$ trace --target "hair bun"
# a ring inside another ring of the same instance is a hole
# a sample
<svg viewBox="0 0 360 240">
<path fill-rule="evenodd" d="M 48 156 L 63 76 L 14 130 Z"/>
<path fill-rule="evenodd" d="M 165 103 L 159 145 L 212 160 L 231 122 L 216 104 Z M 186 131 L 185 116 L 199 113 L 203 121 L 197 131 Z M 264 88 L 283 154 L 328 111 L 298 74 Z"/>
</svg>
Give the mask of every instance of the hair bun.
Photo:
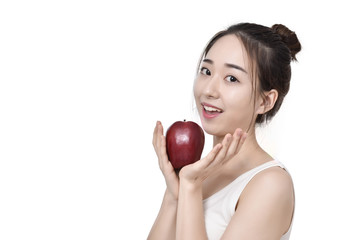
<svg viewBox="0 0 360 240">
<path fill-rule="evenodd" d="M 281 24 L 276 24 L 271 27 L 271 28 L 274 32 L 280 35 L 282 40 L 286 45 L 289 49 L 291 53 L 291 56 L 292 60 L 297 60 L 295 55 L 301 50 L 301 45 L 298 39 L 296 34 L 285 26 Z"/>
</svg>

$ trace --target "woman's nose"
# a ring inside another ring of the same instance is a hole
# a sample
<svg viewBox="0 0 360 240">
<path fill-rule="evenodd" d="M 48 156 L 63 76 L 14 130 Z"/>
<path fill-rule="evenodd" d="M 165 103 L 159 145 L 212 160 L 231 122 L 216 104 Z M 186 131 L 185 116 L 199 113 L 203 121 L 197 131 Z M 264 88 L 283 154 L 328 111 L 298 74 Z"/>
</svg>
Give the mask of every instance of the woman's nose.
<svg viewBox="0 0 360 240">
<path fill-rule="evenodd" d="M 218 77 L 216 76 L 214 76 L 209 79 L 208 80 L 204 90 L 204 93 L 207 98 L 218 98 L 220 94 L 219 93 L 219 84 L 220 82 Z"/>
</svg>

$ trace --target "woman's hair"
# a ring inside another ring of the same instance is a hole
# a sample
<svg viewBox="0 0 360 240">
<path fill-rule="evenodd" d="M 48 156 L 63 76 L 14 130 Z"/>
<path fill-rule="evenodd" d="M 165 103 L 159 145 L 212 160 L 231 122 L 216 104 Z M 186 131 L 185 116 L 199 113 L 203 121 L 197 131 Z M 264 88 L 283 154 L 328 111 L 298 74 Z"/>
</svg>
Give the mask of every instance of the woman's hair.
<svg viewBox="0 0 360 240">
<path fill-rule="evenodd" d="M 280 24 L 274 24 L 271 28 L 256 24 L 250 23 L 241 23 L 230 26 L 225 30 L 221 31 L 214 35 L 205 48 L 199 63 L 200 66 L 201 61 L 207 54 L 217 40 L 224 36 L 233 34 L 239 38 L 244 46 L 250 60 L 250 75 L 253 80 L 254 92 L 259 94 L 274 89 L 278 91 L 278 97 L 276 102 L 272 109 L 265 113 L 257 116 L 255 123 L 262 123 L 271 119 L 279 109 L 285 97 L 289 90 L 290 85 L 291 71 L 290 62 L 296 59 L 296 54 L 301 50 L 301 46 L 296 34 L 285 26 Z"/>
</svg>

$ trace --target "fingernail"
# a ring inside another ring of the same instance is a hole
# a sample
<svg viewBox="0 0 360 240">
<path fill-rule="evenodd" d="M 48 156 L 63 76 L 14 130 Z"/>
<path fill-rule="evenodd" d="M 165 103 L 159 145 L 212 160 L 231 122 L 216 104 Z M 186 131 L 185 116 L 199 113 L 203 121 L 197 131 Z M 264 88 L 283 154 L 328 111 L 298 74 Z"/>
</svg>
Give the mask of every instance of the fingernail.
<svg viewBox="0 0 360 240">
<path fill-rule="evenodd" d="M 242 132 L 243 131 L 239 130 L 237 132 L 237 136 L 240 137 Z"/>
</svg>

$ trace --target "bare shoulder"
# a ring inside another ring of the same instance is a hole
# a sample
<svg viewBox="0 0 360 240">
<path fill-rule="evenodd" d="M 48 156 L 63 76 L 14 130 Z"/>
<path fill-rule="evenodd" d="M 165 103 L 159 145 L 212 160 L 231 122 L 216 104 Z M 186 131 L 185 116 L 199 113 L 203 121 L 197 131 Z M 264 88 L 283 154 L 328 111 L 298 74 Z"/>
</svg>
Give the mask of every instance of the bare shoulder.
<svg viewBox="0 0 360 240">
<path fill-rule="evenodd" d="M 235 213 L 226 230 L 223 239 L 231 239 L 235 236 L 239 238 L 241 237 L 245 239 L 279 239 L 282 235 L 286 233 L 290 226 L 294 207 L 294 196 L 293 185 L 291 177 L 285 170 L 279 167 L 271 167 L 256 174 L 244 189 L 238 201 Z"/>
<path fill-rule="evenodd" d="M 268 192 L 269 191 L 275 194 L 281 194 L 288 193 L 293 194 L 293 183 L 291 177 L 287 171 L 280 167 L 271 167 L 266 169 L 255 175 L 244 190 L 245 195 L 247 191 L 251 192 L 255 191 L 264 192 L 264 191 Z"/>
<path fill-rule="evenodd" d="M 287 209 L 292 212 L 294 201 L 294 191 L 292 179 L 287 171 L 280 167 L 271 167 L 266 169 L 255 175 L 245 188 L 243 192 L 240 197 L 239 201 L 240 203 L 243 199 L 245 204 L 252 202 L 252 203 L 266 200 L 268 204 L 272 204 L 272 208 L 277 209 L 281 208 L 283 211 Z M 246 201 L 247 198 L 251 201 Z"/>
</svg>

